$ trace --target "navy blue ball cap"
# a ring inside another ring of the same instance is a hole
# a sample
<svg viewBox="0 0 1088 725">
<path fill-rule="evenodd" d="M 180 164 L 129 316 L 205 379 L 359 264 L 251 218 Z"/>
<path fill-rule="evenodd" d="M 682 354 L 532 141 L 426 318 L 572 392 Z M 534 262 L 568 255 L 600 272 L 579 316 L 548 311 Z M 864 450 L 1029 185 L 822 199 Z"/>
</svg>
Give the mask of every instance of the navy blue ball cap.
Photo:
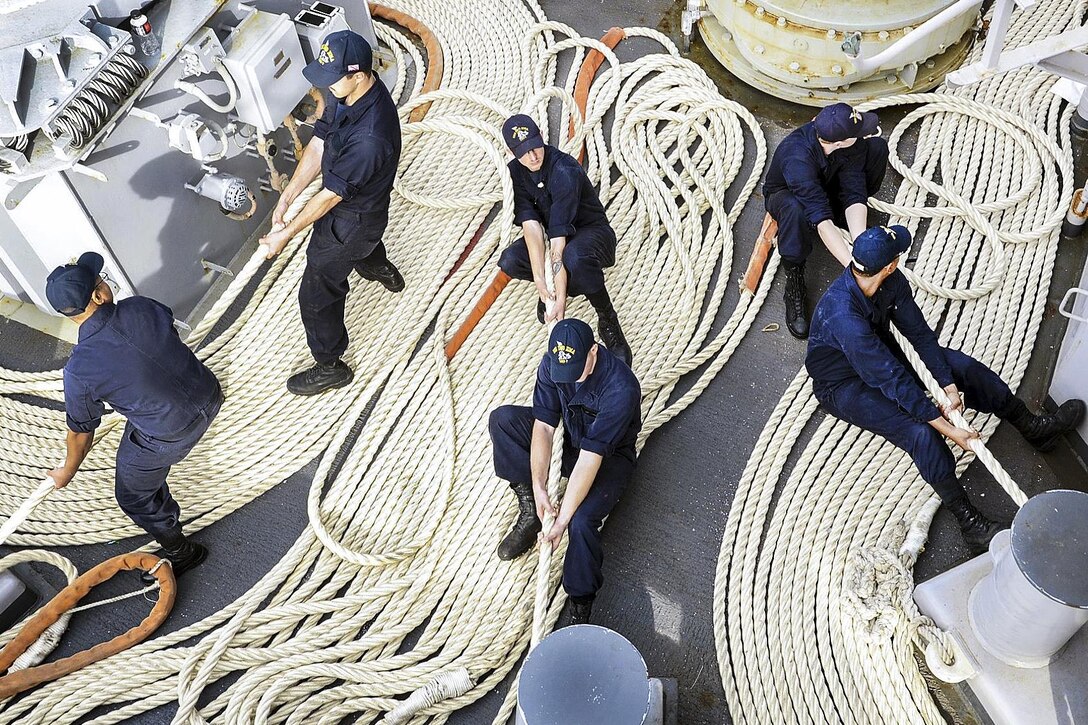
<svg viewBox="0 0 1088 725">
<path fill-rule="evenodd" d="M 575 383 L 582 376 L 589 351 L 595 343 L 593 331 L 588 324 L 575 318 L 566 318 L 555 324 L 551 332 L 548 348 L 549 370 L 552 380 L 557 383 Z"/>
<path fill-rule="evenodd" d="M 873 112 L 859 112 L 846 103 L 836 103 L 822 109 L 815 118 L 815 126 L 818 137 L 826 142 L 838 142 L 853 138 L 862 138 L 877 134 L 879 130 L 879 116 Z"/>
<path fill-rule="evenodd" d="M 883 226 L 869 228 L 854 241 L 852 255 L 852 264 L 858 271 L 868 274 L 873 274 L 885 267 L 910 247 L 912 240 L 909 230 L 900 224 L 889 227 Z"/>
<path fill-rule="evenodd" d="M 96 252 L 85 252 L 75 263 L 57 267 L 47 278 L 46 296 L 51 305 L 59 312 L 67 316 L 73 316 L 84 312 L 95 288 L 104 264 L 103 257 Z"/>
<path fill-rule="evenodd" d="M 502 135 L 508 147 L 515 156 L 519 158 L 530 151 L 543 147 L 544 143 L 539 128 L 532 118 L 524 114 L 516 114 L 507 119 L 504 123 L 502 129 Z"/>
<path fill-rule="evenodd" d="M 312 85 L 319 88 L 327 88 L 349 74 L 362 71 L 371 72 L 373 65 L 373 51 L 370 45 L 361 35 L 350 30 L 344 30 L 329 34 L 324 40 L 315 59 L 304 67 L 303 74 Z"/>
</svg>

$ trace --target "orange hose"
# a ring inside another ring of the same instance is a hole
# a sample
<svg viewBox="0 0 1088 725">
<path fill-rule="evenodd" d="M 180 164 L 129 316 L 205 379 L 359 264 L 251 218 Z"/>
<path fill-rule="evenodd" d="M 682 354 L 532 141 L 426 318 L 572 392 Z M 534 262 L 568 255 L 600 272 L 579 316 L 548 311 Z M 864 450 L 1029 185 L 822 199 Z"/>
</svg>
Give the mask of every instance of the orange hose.
<svg viewBox="0 0 1088 725">
<path fill-rule="evenodd" d="M 757 239 L 744 276 L 741 282 L 741 290 L 754 295 L 762 277 L 764 269 L 769 257 L 778 226 L 776 221 L 767 213 L 764 219 L 761 230 Z"/>
<path fill-rule="evenodd" d="M 417 19 L 397 10 L 378 4 L 371 3 L 370 9 L 373 16 L 395 23 L 408 30 L 417 36 L 423 41 L 427 56 L 427 70 L 421 93 L 427 93 L 438 89 L 442 79 L 444 68 L 444 57 L 442 49 L 436 37 L 430 29 Z M 431 103 L 425 103 L 414 109 L 409 116 L 409 122 L 418 122 L 424 118 L 430 107 Z"/>
<path fill-rule="evenodd" d="M 512 278 L 500 269 L 490 283 L 476 303 L 465 320 L 448 342 L 445 349 L 447 360 L 452 360 L 473 330 L 500 295 Z"/>
<path fill-rule="evenodd" d="M 605 60 L 605 56 L 599 51 L 595 49 L 589 52 L 583 62 L 576 83 L 574 97 L 576 103 L 584 119 L 588 98 L 588 94 L 597 71 Z M 612 49 L 622 40 L 626 38 L 623 28 L 611 27 L 601 39 L 602 43 Z M 584 160 L 585 148 L 584 144 L 578 153 L 577 158 L 580 163 Z M 573 120 L 569 124 L 568 137 L 572 138 L 575 133 Z"/>
<path fill-rule="evenodd" d="M 149 615 L 137 626 L 106 642 L 57 661 L 9 673 L 0 679 L 0 699 L 5 699 L 43 683 L 54 680 L 127 649 L 145 640 L 160 626 L 172 609 L 176 596 L 176 584 L 170 564 L 163 564 L 153 573 L 160 585 L 158 600 Z M 30 647 L 46 629 L 77 604 L 97 585 L 108 580 L 121 571 L 136 570 L 151 571 L 159 561 L 159 557 L 147 553 L 133 552 L 106 560 L 78 577 L 35 614 L 12 641 L 0 651 L 0 671 L 8 670 L 18 657 Z"/>
</svg>

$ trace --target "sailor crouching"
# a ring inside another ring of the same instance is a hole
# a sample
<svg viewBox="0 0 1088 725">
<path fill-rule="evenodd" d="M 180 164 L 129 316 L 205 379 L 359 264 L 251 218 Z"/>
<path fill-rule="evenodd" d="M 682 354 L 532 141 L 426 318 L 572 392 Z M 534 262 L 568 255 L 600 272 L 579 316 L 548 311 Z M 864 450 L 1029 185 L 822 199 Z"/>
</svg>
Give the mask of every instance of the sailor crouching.
<svg viewBox="0 0 1088 725">
<path fill-rule="evenodd" d="M 852 240 L 867 228 L 868 199 L 878 191 L 886 173 L 889 155 L 888 145 L 880 136 L 879 119 L 875 113 L 860 113 L 844 103 L 836 103 L 821 110 L 814 119 L 789 134 L 775 150 L 763 186 L 766 210 L 778 223 L 777 244 L 786 278 L 784 300 L 787 329 L 795 337 L 803 339 L 808 335 L 809 326 L 806 304 L 805 264 L 817 241 L 821 241 L 843 266 L 849 265 L 850 253 L 841 229 L 845 226 Z"/>
<path fill-rule="evenodd" d="M 514 193 L 515 223 L 521 224 L 523 236 L 503 251 L 498 263 L 501 269 L 512 278 L 535 282 L 538 291 L 537 316 L 541 323 L 564 319 L 567 297 L 585 295 L 598 315 L 598 333 L 608 349 L 630 367 L 632 362 L 631 352 L 605 284 L 604 269 L 614 265 L 617 240 L 598 195 L 581 164 L 573 157 L 545 143 L 535 122 L 528 115 L 519 114 L 506 119 L 501 130 L 513 158 L 508 164 Z M 551 264 L 554 272 L 554 294 L 546 287 L 545 264 Z M 545 260 L 545 234 L 551 243 L 551 257 Z"/>
<path fill-rule="evenodd" d="M 46 296 L 54 308 L 79 325 L 78 341 L 63 371 L 67 431 L 67 453 L 64 465 L 49 472 L 57 488 L 63 488 L 73 479 L 93 444 L 93 434 L 105 412 L 105 403 L 128 419 L 116 457 L 115 494 L 121 510 L 158 541 L 176 576 L 204 562 L 208 549 L 183 535 L 180 510 L 166 482 L 171 466 L 184 459 L 208 429 L 224 399 L 218 379 L 181 340 L 173 324 L 172 310 L 151 298 L 136 296 L 115 303 L 112 289 L 102 275 L 103 257 L 88 251 L 77 262 L 56 268 L 47 279 Z"/>
<path fill-rule="evenodd" d="M 629 483 L 636 465 L 636 438 L 641 427 L 640 386 L 632 371 L 618 357 L 595 341 L 590 326 L 580 320 L 568 318 L 554 325 L 547 351 L 538 367 L 532 407 L 507 405 L 492 411 L 489 425 L 496 475 L 509 483 L 518 501 L 519 516 L 496 552 L 501 560 L 518 558 L 532 547 L 547 514 L 555 515 L 554 525 L 541 536 L 554 545 L 569 531 L 562 581 L 571 602 L 569 624 L 588 623 L 594 598 L 603 584 L 601 526 Z M 557 513 L 547 491 L 553 437 L 561 419 L 564 423 L 562 474 L 569 479 L 561 505 Z"/>
</svg>

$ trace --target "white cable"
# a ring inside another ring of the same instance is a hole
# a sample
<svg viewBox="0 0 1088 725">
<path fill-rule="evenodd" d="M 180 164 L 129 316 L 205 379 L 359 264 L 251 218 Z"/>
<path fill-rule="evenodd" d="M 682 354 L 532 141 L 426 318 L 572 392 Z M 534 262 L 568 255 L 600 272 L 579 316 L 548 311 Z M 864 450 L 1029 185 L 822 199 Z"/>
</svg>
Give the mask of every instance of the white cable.
<svg viewBox="0 0 1088 725">
<path fill-rule="evenodd" d="M 211 109 L 219 113 L 228 113 L 234 109 L 237 104 L 239 93 L 238 87 L 230 72 L 224 63 L 222 57 L 216 57 L 213 65 L 226 86 L 228 93 L 228 100 L 221 104 L 215 101 L 195 83 L 179 79 L 174 82 L 175 88 L 195 97 Z"/>
</svg>

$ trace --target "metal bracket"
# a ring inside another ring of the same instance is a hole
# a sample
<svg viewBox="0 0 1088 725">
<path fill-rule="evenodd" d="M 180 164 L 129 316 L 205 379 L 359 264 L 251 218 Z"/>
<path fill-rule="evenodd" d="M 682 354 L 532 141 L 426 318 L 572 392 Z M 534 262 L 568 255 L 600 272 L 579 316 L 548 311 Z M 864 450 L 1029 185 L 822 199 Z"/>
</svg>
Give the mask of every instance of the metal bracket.
<svg viewBox="0 0 1088 725">
<path fill-rule="evenodd" d="M 212 29 L 205 27 L 198 31 L 189 43 L 185 44 L 179 58 L 182 65 L 184 77 L 196 76 L 210 73 L 215 70 L 215 60 L 225 57 L 226 53 L 218 37 Z"/>
<path fill-rule="evenodd" d="M 1081 84 L 1088 84 L 1088 55 L 1082 52 L 1070 50 L 1059 53 L 1038 61 L 1036 65 L 1047 71 Z"/>
<path fill-rule="evenodd" d="M 19 173 L 29 165 L 29 163 L 24 153 L 11 148 L 0 146 L 0 174 L 12 174 Z"/>
<path fill-rule="evenodd" d="M 80 163 L 74 163 L 70 170 L 84 175 L 104 183 L 108 183 L 108 177 L 103 172 Z"/>
<path fill-rule="evenodd" d="M 845 35 L 845 39 L 841 45 L 841 48 L 846 56 L 852 59 L 857 59 L 861 53 L 861 32 L 854 31 Z"/>
<path fill-rule="evenodd" d="M 160 129 L 166 130 L 170 147 L 189 155 L 203 164 L 217 161 L 225 157 L 228 149 L 227 132 L 215 122 L 192 113 L 176 115 L 168 121 L 149 111 L 135 106 L 130 111 L 130 115 L 150 122 Z"/>
<path fill-rule="evenodd" d="M 1000 0 L 995 7 L 981 61 L 950 73 L 945 77 L 949 86 L 958 87 L 973 84 L 991 75 L 1002 73 L 1027 65 L 1037 65 L 1053 73 L 1080 81 L 1088 71 L 1088 57 L 1077 50 L 1088 44 L 1088 25 L 1072 30 L 1011 50 L 1003 52 L 1004 38 L 1011 20 L 1013 0 Z M 1035 2 L 1017 2 L 1023 8 L 1029 8 Z"/>
<path fill-rule="evenodd" d="M 704 17 L 711 15 L 710 11 L 703 9 L 703 0 L 687 0 L 686 6 L 681 15 L 682 50 L 686 52 L 690 50 L 690 42 L 693 35 L 696 23 Z"/>
<path fill-rule="evenodd" d="M 217 272 L 234 278 L 234 272 L 228 268 L 203 258 L 201 258 L 200 263 L 203 269 L 207 272 Z"/>
<path fill-rule="evenodd" d="M 908 89 L 913 89 L 918 73 L 918 63 L 913 62 L 906 65 L 899 75 L 900 80 L 906 85 Z"/>
<path fill-rule="evenodd" d="M 956 634 L 949 632 L 945 632 L 955 653 L 954 660 L 951 664 L 945 663 L 942 658 L 936 641 L 930 641 L 925 648 L 924 657 L 927 665 L 936 677 L 947 683 L 957 683 L 962 682 L 978 674 L 978 666 L 967 653 L 967 649 Z"/>
<path fill-rule="evenodd" d="M 170 146 L 191 156 L 202 163 L 220 160 L 225 156 L 228 149 L 226 135 L 222 128 L 212 120 L 203 118 L 195 114 L 180 114 L 167 123 L 167 129 Z"/>
<path fill-rule="evenodd" d="M 1066 293 L 1062 301 L 1059 306 L 1059 313 L 1071 320 L 1078 322 L 1084 323 L 1088 322 L 1088 316 L 1074 314 L 1072 305 L 1067 309 L 1067 304 L 1078 295 L 1088 297 L 1088 290 L 1077 288 L 1070 288 Z"/>
</svg>

